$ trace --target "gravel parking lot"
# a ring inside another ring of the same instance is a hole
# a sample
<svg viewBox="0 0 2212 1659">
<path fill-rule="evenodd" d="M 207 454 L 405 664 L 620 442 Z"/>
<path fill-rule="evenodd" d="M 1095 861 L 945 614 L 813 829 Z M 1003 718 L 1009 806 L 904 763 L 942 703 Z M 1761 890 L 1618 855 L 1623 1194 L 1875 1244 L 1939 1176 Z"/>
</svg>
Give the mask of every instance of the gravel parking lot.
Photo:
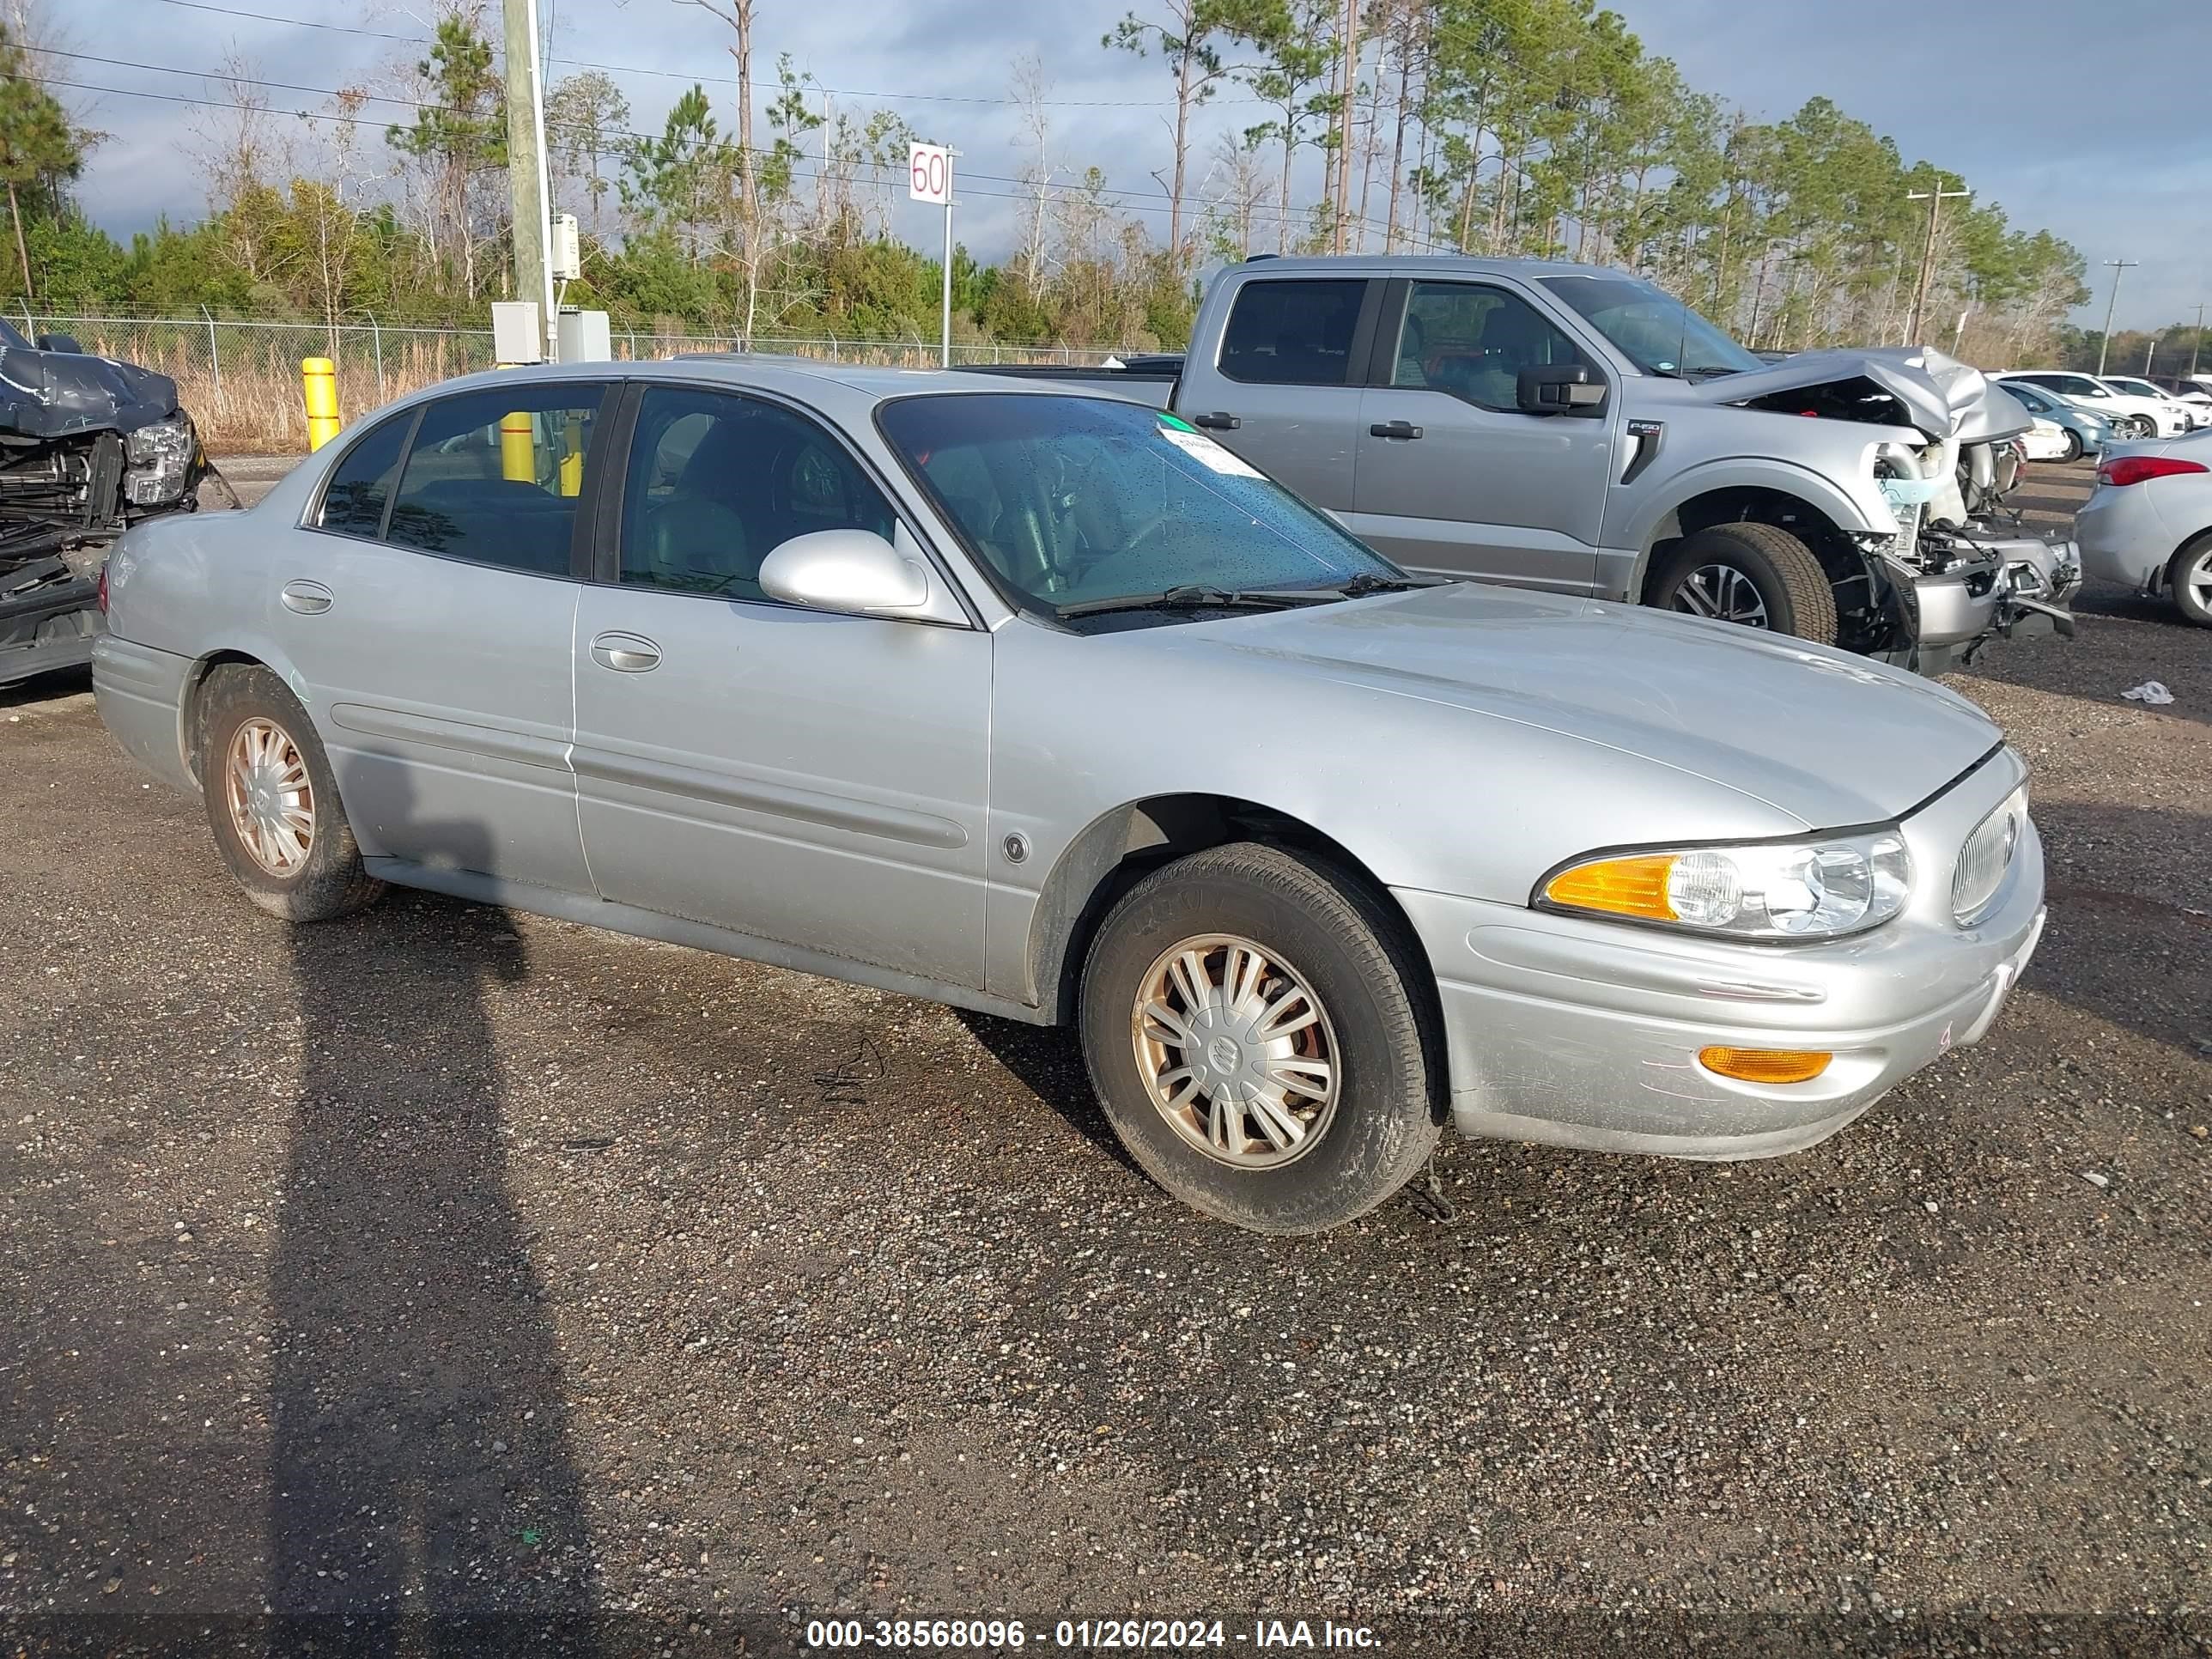
<svg viewBox="0 0 2212 1659">
<path fill-rule="evenodd" d="M 783 1653 L 823 1613 L 896 1617 L 1221 1617 L 1230 1651 L 1261 1614 L 1368 1625 L 1391 1652 L 2212 1652 L 2212 634 L 2117 592 L 2091 593 L 2079 639 L 2000 644 L 1952 683 L 1999 717 L 2031 763 L 2052 880 L 2051 928 L 2027 981 L 1985 1044 L 1940 1062 L 1826 1146 L 1777 1163 L 1714 1167 L 1457 1143 L 1438 1162 L 1449 1218 L 1407 1197 L 1331 1237 L 1286 1243 L 1226 1232 L 1156 1192 L 1115 1151 L 1065 1038 L 876 993 L 417 895 L 295 933 L 244 903 L 216 859 L 197 803 L 148 786 L 106 738 L 81 679 L 0 692 L 0 1629 L 27 1651 L 430 1650 L 567 1650 Z M 2087 469 L 2039 467 L 2028 504 L 2062 516 L 2085 491 Z M 2118 694 L 2154 678 L 2177 701 L 2153 710 Z"/>
</svg>

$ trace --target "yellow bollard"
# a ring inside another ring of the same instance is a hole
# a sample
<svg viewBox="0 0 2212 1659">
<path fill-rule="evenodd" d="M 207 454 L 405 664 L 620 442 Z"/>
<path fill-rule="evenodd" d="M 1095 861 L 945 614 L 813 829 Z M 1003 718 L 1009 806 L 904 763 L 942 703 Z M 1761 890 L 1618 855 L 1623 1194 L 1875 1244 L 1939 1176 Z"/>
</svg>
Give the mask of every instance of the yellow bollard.
<svg viewBox="0 0 2212 1659">
<path fill-rule="evenodd" d="M 532 416 L 529 412 L 515 411 L 503 416 L 500 428 L 503 478 L 507 480 L 534 483 L 538 483 Z"/>
<path fill-rule="evenodd" d="M 566 418 L 564 425 L 564 451 L 559 471 L 559 494 L 564 497 L 580 496 L 584 458 L 581 416 L 571 412 Z"/>
<path fill-rule="evenodd" d="M 329 358 L 312 357 L 302 361 L 303 391 L 311 453 L 320 449 L 340 432 L 341 423 L 334 367 Z"/>
</svg>

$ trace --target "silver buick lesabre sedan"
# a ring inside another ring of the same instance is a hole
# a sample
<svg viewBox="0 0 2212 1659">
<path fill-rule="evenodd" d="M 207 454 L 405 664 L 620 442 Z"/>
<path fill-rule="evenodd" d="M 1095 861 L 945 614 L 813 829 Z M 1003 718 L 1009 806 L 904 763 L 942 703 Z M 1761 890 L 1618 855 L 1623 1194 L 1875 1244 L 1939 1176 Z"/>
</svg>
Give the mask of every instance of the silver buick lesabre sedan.
<svg viewBox="0 0 2212 1659">
<path fill-rule="evenodd" d="M 347 915 L 395 882 L 1079 1030 L 1097 1096 L 1130 1152 L 1165 1188 L 1212 1216 L 1265 1232 L 1318 1231 L 1366 1212 L 1419 1171 L 1447 1119 L 1465 1133 L 1705 1159 L 1778 1155 L 1833 1133 L 1911 1071 L 1987 1032 L 2040 934 L 2044 870 L 2019 758 L 1969 703 L 1908 673 L 1744 629 L 1586 599 L 1415 581 L 1177 417 L 1131 403 L 969 377 L 726 358 L 508 372 L 445 384 L 368 417 L 246 512 L 167 520 L 132 529 L 112 556 L 96 691 L 108 729 L 156 775 L 201 795 L 219 852 L 254 903 L 300 924 Z"/>
</svg>

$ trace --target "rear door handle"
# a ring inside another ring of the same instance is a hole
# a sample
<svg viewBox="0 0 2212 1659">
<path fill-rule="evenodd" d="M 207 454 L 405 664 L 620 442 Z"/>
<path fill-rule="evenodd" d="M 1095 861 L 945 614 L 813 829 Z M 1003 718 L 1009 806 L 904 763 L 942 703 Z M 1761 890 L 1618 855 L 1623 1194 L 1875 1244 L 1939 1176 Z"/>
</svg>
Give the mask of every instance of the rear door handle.
<svg viewBox="0 0 2212 1659">
<path fill-rule="evenodd" d="M 611 631 L 596 635 L 590 643 L 592 659 L 603 666 L 618 672 L 638 673 L 652 671 L 661 660 L 659 647 L 653 641 L 640 635 Z"/>
<path fill-rule="evenodd" d="M 319 582 L 301 579 L 285 583 L 279 594 L 283 604 L 289 610 L 302 615 L 315 615 L 329 611 L 335 600 L 331 590 Z"/>
<path fill-rule="evenodd" d="M 1401 419 L 1371 424 L 1369 429 L 1371 435 L 1386 439 L 1407 441 L 1418 440 L 1423 436 L 1423 428 Z"/>
<path fill-rule="evenodd" d="M 1232 430 L 1241 428 L 1241 418 L 1232 414 L 1218 411 L 1190 416 L 1192 424 L 1200 428 L 1223 430 Z"/>
</svg>

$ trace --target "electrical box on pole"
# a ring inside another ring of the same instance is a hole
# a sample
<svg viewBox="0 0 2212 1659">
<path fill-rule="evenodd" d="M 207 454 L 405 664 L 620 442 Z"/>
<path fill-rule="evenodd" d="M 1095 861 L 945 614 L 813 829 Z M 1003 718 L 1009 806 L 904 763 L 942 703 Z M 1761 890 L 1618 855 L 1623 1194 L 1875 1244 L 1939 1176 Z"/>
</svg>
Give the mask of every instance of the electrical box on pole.
<svg viewBox="0 0 2212 1659">
<path fill-rule="evenodd" d="M 495 362 L 505 366 L 541 362 L 545 360 L 545 335 L 538 305 L 533 301 L 495 301 L 492 305 Z"/>
<path fill-rule="evenodd" d="M 581 276 L 580 252 L 578 221 L 573 214 L 562 213 L 554 216 L 551 223 L 551 274 L 559 282 L 574 281 Z"/>
</svg>

